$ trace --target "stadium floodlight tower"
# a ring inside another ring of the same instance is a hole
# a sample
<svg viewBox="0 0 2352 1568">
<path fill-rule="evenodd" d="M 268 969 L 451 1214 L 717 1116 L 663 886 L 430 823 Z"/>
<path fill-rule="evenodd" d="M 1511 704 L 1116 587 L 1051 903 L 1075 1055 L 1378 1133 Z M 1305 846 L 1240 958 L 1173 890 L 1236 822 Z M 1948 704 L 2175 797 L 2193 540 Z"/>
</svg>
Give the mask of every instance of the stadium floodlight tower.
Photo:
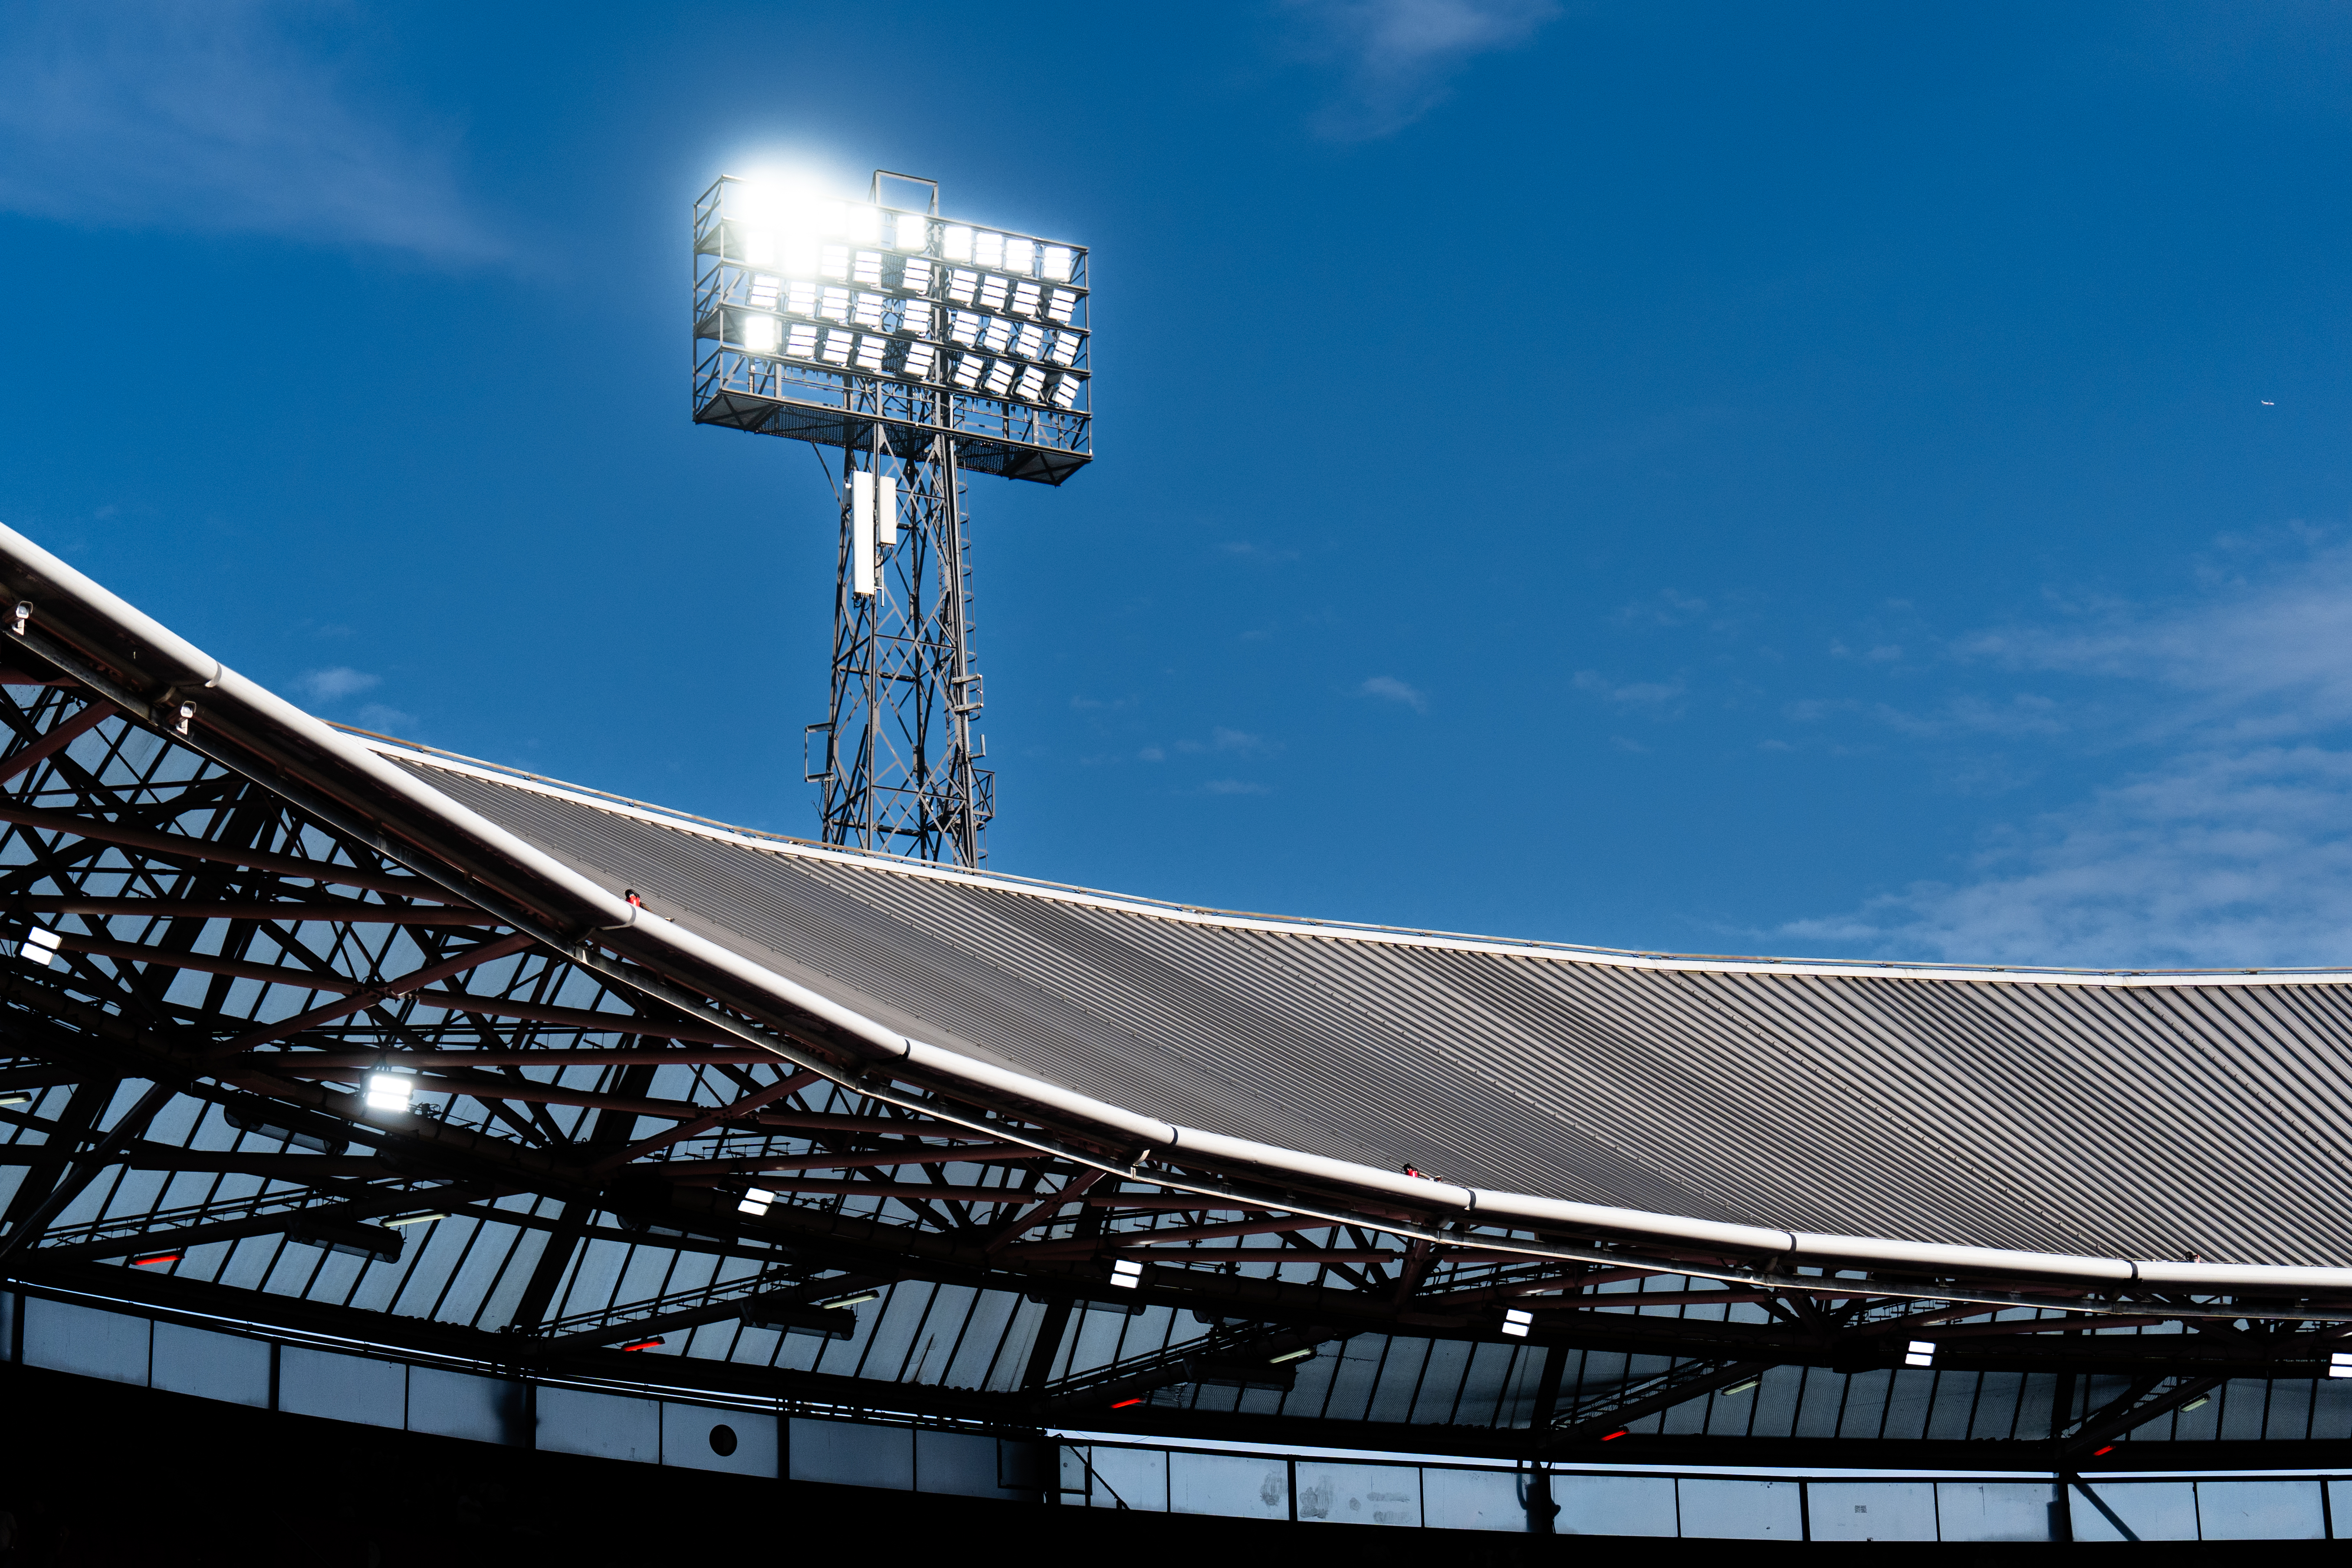
<svg viewBox="0 0 2352 1568">
<path fill-rule="evenodd" d="M 975 722 L 982 693 L 972 649 L 971 570 L 963 474 L 983 473 L 1058 486 L 1091 459 L 1087 251 L 1076 246 L 940 216 L 937 183 L 877 170 L 865 202 L 817 198 L 735 176 L 721 176 L 696 203 L 693 411 L 695 420 L 841 449 L 840 535 L 828 718 L 804 733 L 805 777 L 821 784 L 824 841 L 976 867 L 994 794 Z M 920 211 L 883 203 L 885 180 L 929 189 Z"/>
</svg>

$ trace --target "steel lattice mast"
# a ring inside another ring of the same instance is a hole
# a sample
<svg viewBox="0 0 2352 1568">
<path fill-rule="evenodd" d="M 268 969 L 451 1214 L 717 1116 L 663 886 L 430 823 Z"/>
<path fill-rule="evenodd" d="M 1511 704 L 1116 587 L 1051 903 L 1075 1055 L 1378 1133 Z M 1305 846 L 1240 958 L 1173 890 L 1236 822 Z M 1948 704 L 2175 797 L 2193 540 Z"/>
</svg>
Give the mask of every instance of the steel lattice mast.
<svg viewBox="0 0 2352 1568">
<path fill-rule="evenodd" d="M 866 203 L 797 199 L 725 175 L 696 205 L 695 419 L 842 449 L 838 564 L 827 720 L 807 727 L 805 777 L 822 786 L 822 837 L 827 842 L 977 866 L 994 792 L 974 720 L 982 700 L 971 636 L 966 472 L 1060 484 L 1091 458 L 1087 262 L 1083 248 L 939 217 L 936 184 L 877 171 Z M 883 205 L 884 178 L 929 187 L 923 212 Z"/>
</svg>

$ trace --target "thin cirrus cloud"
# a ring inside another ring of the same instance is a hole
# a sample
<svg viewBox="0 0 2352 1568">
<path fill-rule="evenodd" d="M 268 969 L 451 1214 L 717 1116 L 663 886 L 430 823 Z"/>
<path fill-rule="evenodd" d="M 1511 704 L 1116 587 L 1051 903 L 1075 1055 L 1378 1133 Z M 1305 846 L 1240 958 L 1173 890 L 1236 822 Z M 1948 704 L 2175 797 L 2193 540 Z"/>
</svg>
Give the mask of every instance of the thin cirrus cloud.
<svg viewBox="0 0 2352 1568">
<path fill-rule="evenodd" d="M 2072 678 L 2083 682 L 2084 728 L 2104 754 L 2138 759 L 2071 804 L 1990 833 L 1954 879 L 1917 883 L 1839 915 L 1789 922 L 1773 935 L 1809 951 L 1959 962 L 2075 965 L 2095 968 L 2352 966 L 2352 682 L 2340 654 L 2352 634 L 2352 550 L 2337 549 L 2252 574 L 2186 604 L 2159 609 L 2118 605 L 1979 633 L 1957 645 L 1963 658 L 2040 679 Z M 2073 725 L 2051 725 L 2053 744 L 2074 740 Z"/>
<path fill-rule="evenodd" d="M 335 702 L 373 689 L 381 683 L 381 677 L 347 667 L 339 666 L 306 671 L 297 681 L 298 689 L 311 701 L 323 704 Z"/>
<path fill-rule="evenodd" d="M 1556 0 L 1284 0 L 1288 10 L 1304 25 L 1307 54 L 1339 68 L 1343 89 L 1315 119 L 1318 132 L 1337 140 L 1370 140 L 1404 129 L 1446 100 L 1460 71 L 1477 56 L 1515 48 L 1528 42 L 1560 11 Z"/>
<path fill-rule="evenodd" d="M 1386 674 L 1370 678 L 1361 682 L 1358 689 L 1360 694 L 1396 702 L 1412 709 L 1416 712 L 1427 712 L 1428 703 L 1425 694 L 1404 681 Z"/>
<path fill-rule="evenodd" d="M 366 106 L 348 73 L 325 52 L 341 10 L 288 0 L 225 0 L 201 5 L 147 0 L 95 5 L 67 0 L 32 0 L 0 11 L 0 211 L 109 226 L 268 234 L 314 242 L 387 247 L 446 264 L 495 260 L 503 249 L 466 208 L 452 169 L 454 136 L 405 130 Z"/>
</svg>

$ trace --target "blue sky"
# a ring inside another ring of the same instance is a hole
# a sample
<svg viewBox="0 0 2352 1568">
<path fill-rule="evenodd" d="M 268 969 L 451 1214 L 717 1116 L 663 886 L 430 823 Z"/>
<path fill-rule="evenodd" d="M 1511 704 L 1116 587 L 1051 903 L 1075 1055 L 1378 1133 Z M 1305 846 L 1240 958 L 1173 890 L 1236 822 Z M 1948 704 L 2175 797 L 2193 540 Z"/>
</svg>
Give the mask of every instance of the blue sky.
<svg viewBox="0 0 2352 1568">
<path fill-rule="evenodd" d="M 1210 904 L 1650 948 L 2131 966 L 2352 963 L 2352 465 L 2346 461 L 2352 19 L 2332 5 L 1566 5 L 1539 0 L 1267 0 L 1192 5 L 586 6 L 30 1 L 0 13 L 0 515 L 240 668 L 331 717 L 754 826 L 810 832 L 799 731 L 822 714 L 835 515 L 805 450 L 688 422 L 686 233 L 691 198 L 719 172 L 798 165 L 856 188 L 877 164 L 939 177 L 949 211 L 1093 247 L 1098 461 L 1061 490 L 977 480 L 973 504 L 998 869 Z"/>
</svg>

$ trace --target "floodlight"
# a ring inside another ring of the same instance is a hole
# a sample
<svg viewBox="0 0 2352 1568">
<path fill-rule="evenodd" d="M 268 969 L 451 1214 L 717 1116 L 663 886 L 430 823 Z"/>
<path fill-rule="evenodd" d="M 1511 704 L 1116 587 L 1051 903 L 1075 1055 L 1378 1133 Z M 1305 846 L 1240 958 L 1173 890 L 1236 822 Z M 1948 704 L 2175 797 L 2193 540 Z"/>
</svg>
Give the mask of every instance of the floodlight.
<svg viewBox="0 0 2352 1568">
<path fill-rule="evenodd" d="M 58 953 L 58 939 L 56 934 L 44 928 L 32 926 L 19 944 L 20 956 L 44 967 L 51 966 Z"/>
<path fill-rule="evenodd" d="M 1127 1258 L 1114 1260 L 1110 1283 L 1120 1288 L 1135 1289 L 1139 1286 L 1143 1268 L 1139 1261 Z"/>
<path fill-rule="evenodd" d="M 408 1111 L 416 1080 L 413 1074 L 402 1071 L 379 1069 L 369 1074 L 365 1081 L 365 1105 L 372 1110 L 393 1111 Z"/>
<path fill-rule="evenodd" d="M 1903 1363 L 1907 1367 L 1925 1368 L 1934 1365 L 1937 1347 L 1934 1342 L 1913 1341 L 1908 1342 Z"/>
<path fill-rule="evenodd" d="M 696 205 L 695 419 L 843 449 L 837 647 L 903 650 L 901 672 L 877 686 L 856 659 L 834 664 L 832 731 L 912 736 L 911 747 L 867 748 L 824 783 L 824 840 L 978 864 L 977 831 L 992 813 L 992 791 L 973 716 L 979 708 L 960 567 L 944 591 L 924 574 L 967 559 L 962 476 L 979 472 L 1058 485 L 1090 460 L 1091 393 L 1083 376 L 1059 374 L 1087 363 L 1087 258 L 1081 247 L 940 217 L 884 206 L 880 174 L 862 201 L 844 201 L 726 176 Z M 861 535 L 845 482 L 861 471 L 897 481 L 874 488 Z"/>
<path fill-rule="evenodd" d="M 738 1203 L 737 1212 L 757 1217 L 765 1215 L 776 1199 L 776 1194 L 767 1189 L 752 1188 L 748 1190 Z"/>
<path fill-rule="evenodd" d="M 2352 1352 L 2339 1352 L 2331 1353 L 2326 1374 L 2329 1378 L 2342 1378 L 2352 1377 Z"/>
<path fill-rule="evenodd" d="M 1534 1321 L 1533 1314 L 1528 1310 L 1514 1309 L 1505 1311 L 1502 1331 L 1507 1336 L 1523 1338 L 1528 1336 Z"/>
</svg>

